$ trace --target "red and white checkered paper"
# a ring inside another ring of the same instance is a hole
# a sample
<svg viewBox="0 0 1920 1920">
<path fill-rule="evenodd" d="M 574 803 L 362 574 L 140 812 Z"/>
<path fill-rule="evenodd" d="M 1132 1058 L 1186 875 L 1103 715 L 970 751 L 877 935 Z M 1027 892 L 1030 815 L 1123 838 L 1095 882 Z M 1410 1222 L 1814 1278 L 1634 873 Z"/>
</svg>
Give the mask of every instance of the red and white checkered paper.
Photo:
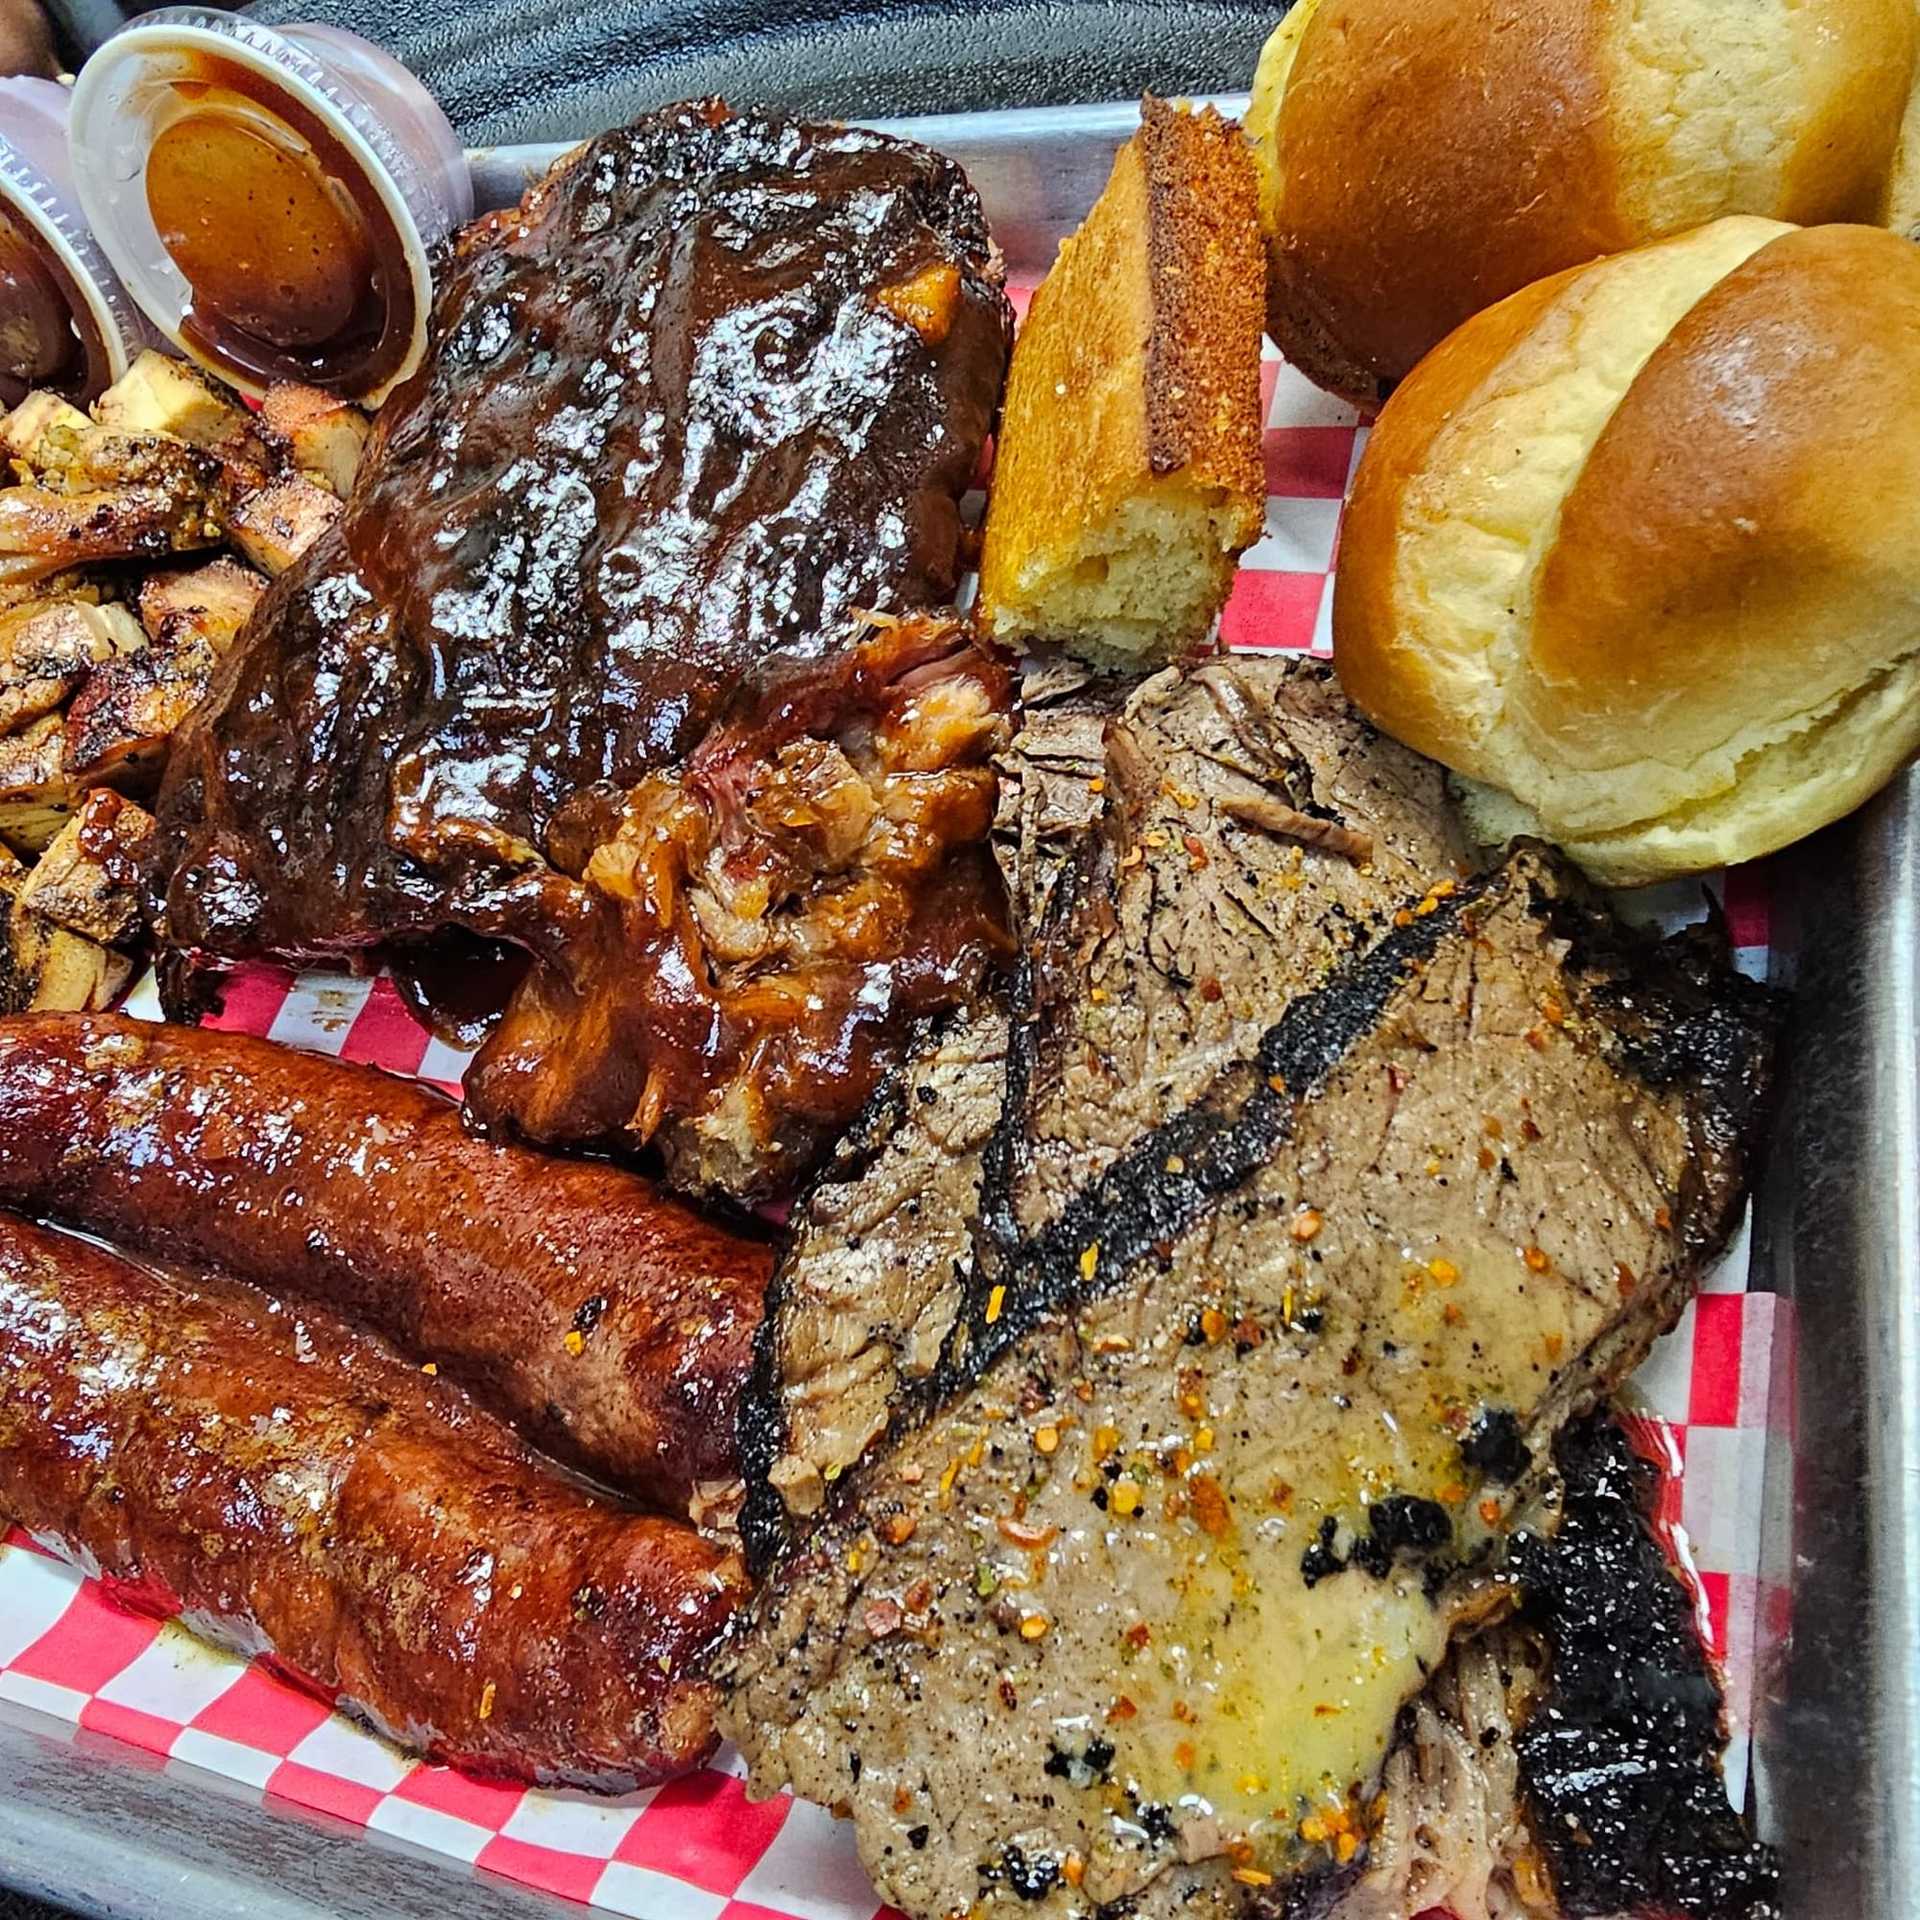
<svg viewBox="0 0 1920 1920">
<path fill-rule="evenodd" d="M 106 1590 L 34 1549 L 17 1530 L 0 1549 L 0 1702 L 121 1741 L 174 1768 L 207 1770 L 277 1800 L 412 1842 L 467 1867 L 649 1920 L 872 1920 L 880 1906 L 855 1860 L 849 1832 L 817 1808 L 785 1798 L 749 1805 L 732 1756 L 659 1789 L 611 1800 L 482 1782 L 397 1752 L 267 1671 L 210 1649 L 176 1628 L 118 1608 Z M 1681 1560 L 1695 1572 L 1709 1638 L 1725 1664 L 1735 1737 L 1728 1764 L 1730 1792 L 1743 1798 L 1756 1612 L 1758 1522 L 1774 1299 L 1748 1290 L 1744 1237 L 1635 1382 L 1646 1446 L 1671 1466 L 1664 1507 Z M 1355 414 L 1270 357 L 1262 369 L 1268 509 L 1264 535 L 1247 555 L 1221 626 L 1230 646 L 1328 652 L 1332 572 L 1343 500 L 1367 432 Z M 218 1024 L 456 1087 L 466 1061 L 416 1024 L 390 982 L 251 966 L 234 981 Z M 1768 933 L 1764 885 L 1750 870 L 1730 875 L 1723 892 L 1744 966 L 1764 969 Z"/>
</svg>

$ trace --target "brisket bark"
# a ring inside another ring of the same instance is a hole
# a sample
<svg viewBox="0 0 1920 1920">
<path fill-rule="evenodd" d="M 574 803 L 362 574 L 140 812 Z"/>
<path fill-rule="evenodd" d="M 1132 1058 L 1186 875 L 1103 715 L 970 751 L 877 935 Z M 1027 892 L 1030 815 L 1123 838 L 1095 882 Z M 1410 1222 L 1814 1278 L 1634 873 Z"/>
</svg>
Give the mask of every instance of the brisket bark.
<svg viewBox="0 0 1920 1920">
<path fill-rule="evenodd" d="M 1440 1911 L 1458 1920 L 1594 1920 L 1626 1914 L 1705 1920 L 1779 1920 L 1778 1860 L 1729 1805 L 1721 1765 L 1727 1729 L 1720 1681 L 1696 1623 L 1695 1605 L 1652 1522 L 1659 1470 L 1635 1453 L 1619 1421 L 1604 1411 L 1565 1428 L 1555 1448 L 1557 1526 L 1518 1539 L 1509 1566 L 1519 1602 L 1514 1616 L 1455 1645 L 1446 1665 L 1404 1716 L 1383 1783 L 1386 1804 L 1361 1866 L 1329 1907 L 1325 1920 L 1400 1920 Z"/>
<path fill-rule="evenodd" d="M 1727 1735 L 1720 1686 L 1697 1633 L 1693 1595 L 1681 1585 L 1648 1523 L 1656 1475 L 1613 1422 L 1596 1418 L 1567 1430 L 1557 1451 L 1566 1497 L 1557 1530 L 1518 1542 L 1513 1569 L 1522 1596 L 1520 1620 L 1550 1651 L 1550 1680 L 1541 1703 L 1524 1720 L 1515 1739 L 1521 1785 L 1564 1915 L 1581 1920 L 1627 1911 L 1708 1920 L 1779 1920 L 1779 1864 L 1772 1848 L 1756 1842 L 1728 1803 L 1719 1764 Z"/>
</svg>

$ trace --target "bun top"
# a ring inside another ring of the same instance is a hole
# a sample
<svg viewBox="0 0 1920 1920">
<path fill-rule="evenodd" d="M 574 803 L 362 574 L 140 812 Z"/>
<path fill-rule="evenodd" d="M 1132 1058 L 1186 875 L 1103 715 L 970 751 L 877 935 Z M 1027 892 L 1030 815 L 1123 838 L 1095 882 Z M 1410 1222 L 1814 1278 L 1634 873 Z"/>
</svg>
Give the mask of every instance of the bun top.
<svg viewBox="0 0 1920 1920">
<path fill-rule="evenodd" d="M 1515 796 L 1545 831 L 1607 879 L 1645 879 L 1759 854 L 1848 811 L 1920 742 L 1920 557 L 1920 248 L 1881 230 L 1841 225 L 1809 230 L 1737 218 L 1550 278 L 1490 308 L 1447 339 L 1400 388 L 1374 428 L 1345 524 L 1333 611 L 1336 664 L 1354 701 L 1387 730 L 1461 772 Z"/>
<path fill-rule="evenodd" d="M 1263 174 L 1263 213 L 1272 253 L 1271 324 L 1282 346 L 1322 383 L 1369 403 L 1470 314 L 1554 271 L 1739 212 L 1806 224 L 1903 218 L 1920 191 L 1903 161 L 1903 125 L 1916 75 L 1916 9 L 1906 0 L 1348 0 L 1300 0 L 1264 50 L 1247 124 Z"/>
</svg>

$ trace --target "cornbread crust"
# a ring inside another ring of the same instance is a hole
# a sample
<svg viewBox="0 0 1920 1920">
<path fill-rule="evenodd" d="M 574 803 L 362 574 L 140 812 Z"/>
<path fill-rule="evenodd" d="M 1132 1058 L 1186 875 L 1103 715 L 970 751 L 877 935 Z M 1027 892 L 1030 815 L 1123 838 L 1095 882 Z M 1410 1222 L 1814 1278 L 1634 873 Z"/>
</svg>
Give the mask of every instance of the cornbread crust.
<svg viewBox="0 0 1920 1920">
<path fill-rule="evenodd" d="M 1210 108 L 1191 113 L 1149 96 L 1139 133 L 1120 151 L 1106 189 L 1034 297 L 1009 376 L 982 558 L 980 608 L 983 625 L 1003 641 L 1056 641 L 1104 665 L 1161 663 L 1204 642 L 1230 586 L 1235 556 L 1259 534 L 1263 519 L 1259 362 L 1264 276 L 1252 164 L 1237 128 Z"/>
<path fill-rule="evenodd" d="M 1188 467 L 1197 481 L 1259 500 L 1261 485 L 1258 407 L 1261 290 L 1260 251 L 1239 244 L 1257 200 L 1251 166 L 1237 128 L 1210 108 L 1192 114 L 1150 98 L 1144 106 L 1141 151 L 1146 166 L 1149 287 L 1153 295 L 1145 390 L 1149 430 L 1149 465 L 1157 476 Z M 1242 404 L 1250 391 L 1255 406 L 1251 417 Z M 1251 277 L 1232 271 L 1252 263 Z"/>
</svg>

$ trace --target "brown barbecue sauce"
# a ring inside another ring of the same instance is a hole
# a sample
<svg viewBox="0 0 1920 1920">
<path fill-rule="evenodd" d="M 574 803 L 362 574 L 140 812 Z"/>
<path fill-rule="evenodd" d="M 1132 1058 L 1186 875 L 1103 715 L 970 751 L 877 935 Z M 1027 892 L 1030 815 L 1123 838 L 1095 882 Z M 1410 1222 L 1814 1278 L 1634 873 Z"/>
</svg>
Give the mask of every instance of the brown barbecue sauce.
<svg viewBox="0 0 1920 1920">
<path fill-rule="evenodd" d="M 190 75 L 171 81 L 179 110 L 154 140 L 146 165 L 146 198 L 159 238 L 191 289 L 191 303 L 180 324 L 181 338 L 207 356 L 261 382 L 291 378 L 350 394 L 374 390 L 398 369 L 409 351 L 416 316 L 402 235 L 363 167 L 315 115 L 255 72 L 215 55 L 196 54 Z"/>
<path fill-rule="evenodd" d="M 107 345 L 69 272 L 36 231 L 0 205 L 0 406 L 12 409 L 33 389 L 49 389 L 77 404 L 85 404 L 104 390 L 111 376 Z"/>
</svg>

